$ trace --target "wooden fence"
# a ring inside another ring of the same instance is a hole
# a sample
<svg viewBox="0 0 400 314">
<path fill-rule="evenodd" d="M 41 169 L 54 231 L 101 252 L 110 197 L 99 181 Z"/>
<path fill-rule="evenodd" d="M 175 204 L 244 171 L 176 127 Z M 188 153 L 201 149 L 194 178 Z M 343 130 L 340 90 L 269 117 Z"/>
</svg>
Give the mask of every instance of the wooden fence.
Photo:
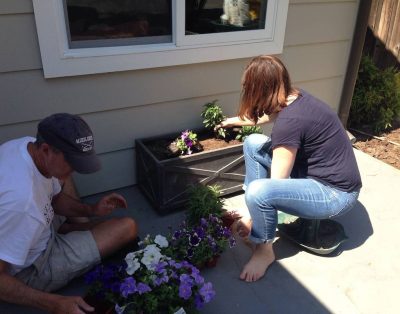
<svg viewBox="0 0 400 314">
<path fill-rule="evenodd" d="M 374 59 L 377 64 L 382 67 L 393 66 L 399 67 L 400 61 L 400 0 L 372 0 L 371 9 L 369 19 L 369 29 L 366 36 L 365 49 Z"/>
</svg>

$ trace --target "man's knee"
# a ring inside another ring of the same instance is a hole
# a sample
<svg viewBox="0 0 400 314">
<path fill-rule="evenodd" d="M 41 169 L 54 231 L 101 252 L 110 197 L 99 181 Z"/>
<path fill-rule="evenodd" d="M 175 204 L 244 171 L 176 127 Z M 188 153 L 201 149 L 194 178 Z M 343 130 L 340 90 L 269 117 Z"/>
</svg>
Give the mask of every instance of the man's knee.
<svg viewBox="0 0 400 314">
<path fill-rule="evenodd" d="M 113 218 L 118 221 L 118 225 L 121 235 L 123 235 L 125 239 L 129 241 L 133 240 L 137 237 L 138 231 L 138 227 L 136 222 L 133 218 L 129 217 L 123 217 L 121 218 Z"/>
</svg>

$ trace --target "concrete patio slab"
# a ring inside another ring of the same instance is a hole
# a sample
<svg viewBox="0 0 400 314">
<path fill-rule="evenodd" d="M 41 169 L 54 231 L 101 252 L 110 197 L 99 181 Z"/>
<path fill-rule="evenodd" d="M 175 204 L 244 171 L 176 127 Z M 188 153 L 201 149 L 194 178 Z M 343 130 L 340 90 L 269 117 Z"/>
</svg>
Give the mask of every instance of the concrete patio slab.
<svg viewBox="0 0 400 314">
<path fill-rule="evenodd" d="M 355 150 L 362 177 L 363 185 L 358 204 L 349 213 L 336 219 L 343 224 L 349 240 L 342 244 L 338 250 L 327 256 L 318 256 L 307 252 L 285 239 L 278 237 L 275 242 L 277 261 L 272 265 L 263 279 L 254 283 L 246 283 L 239 280 L 239 273 L 251 254 L 251 250 L 240 239 L 237 246 L 223 254 L 216 268 L 207 269 L 203 272 L 206 279 L 212 282 L 216 291 L 216 298 L 203 309 L 202 313 L 250 313 L 254 314 L 275 313 L 344 313 L 387 314 L 400 312 L 397 303 L 397 293 L 400 280 L 400 238 L 395 234 L 400 214 L 400 171 L 357 150 Z M 176 227 L 185 215 L 183 211 L 164 216 L 159 216 L 135 186 L 117 190 L 128 200 L 129 210 L 118 210 L 117 215 L 131 215 L 139 222 L 141 238 L 148 234 L 168 233 L 168 226 Z M 69 295 L 84 295 L 87 288 L 81 279 L 77 279 L 58 293 Z M 26 313 L 30 314 L 43 312 L 33 309 L 1 303 L 0 314 Z M 226 199 L 226 207 L 232 209 L 243 208 L 244 203 L 243 193 Z M 102 195 L 95 195 L 84 199 L 88 202 L 95 202 Z"/>
</svg>

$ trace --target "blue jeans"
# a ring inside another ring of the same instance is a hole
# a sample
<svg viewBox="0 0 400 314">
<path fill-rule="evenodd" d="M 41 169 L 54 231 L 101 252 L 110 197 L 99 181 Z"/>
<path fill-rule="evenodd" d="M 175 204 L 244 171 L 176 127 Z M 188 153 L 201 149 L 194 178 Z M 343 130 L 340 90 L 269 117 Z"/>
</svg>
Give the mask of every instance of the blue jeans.
<svg viewBox="0 0 400 314">
<path fill-rule="evenodd" d="M 356 202 L 360 191 L 349 192 L 345 192 L 326 185 L 318 181 L 311 178 L 281 179 L 268 179 L 272 160 L 271 139 L 267 136 L 260 134 L 251 134 L 244 142 L 244 152 L 246 171 L 245 184 L 244 184 L 246 204 L 249 210 L 252 221 L 252 229 L 249 237 L 252 242 L 257 243 L 261 243 L 272 242 L 275 236 L 275 232 L 277 225 L 277 210 L 300 217 L 310 219 L 324 219 L 343 214 L 352 208 Z"/>
</svg>

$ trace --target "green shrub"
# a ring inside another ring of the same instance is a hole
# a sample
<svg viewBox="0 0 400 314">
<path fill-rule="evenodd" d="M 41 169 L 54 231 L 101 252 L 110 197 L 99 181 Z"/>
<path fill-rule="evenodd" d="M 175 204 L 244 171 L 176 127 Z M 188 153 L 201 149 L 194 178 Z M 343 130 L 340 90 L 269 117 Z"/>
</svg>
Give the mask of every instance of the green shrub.
<svg viewBox="0 0 400 314">
<path fill-rule="evenodd" d="M 188 211 L 188 215 L 187 220 L 190 225 L 198 224 L 201 218 L 208 218 L 210 214 L 212 214 L 218 217 L 221 217 L 223 210 L 223 206 L 224 202 L 223 199 L 219 198 L 220 194 L 220 187 L 216 185 L 212 186 L 208 186 L 199 184 L 192 187 L 189 191 Z"/>
<path fill-rule="evenodd" d="M 349 125 L 355 127 L 363 125 L 371 125 L 376 132 L 383 131 L 391 127 L 394 120 L 400 113 L 400 74 L 395 68 L 391 67 L 384 70 L 380 70 L 369 56 L 364 56 L 361 61 L 351 106 L 349 118 Z"/>
</svg>

